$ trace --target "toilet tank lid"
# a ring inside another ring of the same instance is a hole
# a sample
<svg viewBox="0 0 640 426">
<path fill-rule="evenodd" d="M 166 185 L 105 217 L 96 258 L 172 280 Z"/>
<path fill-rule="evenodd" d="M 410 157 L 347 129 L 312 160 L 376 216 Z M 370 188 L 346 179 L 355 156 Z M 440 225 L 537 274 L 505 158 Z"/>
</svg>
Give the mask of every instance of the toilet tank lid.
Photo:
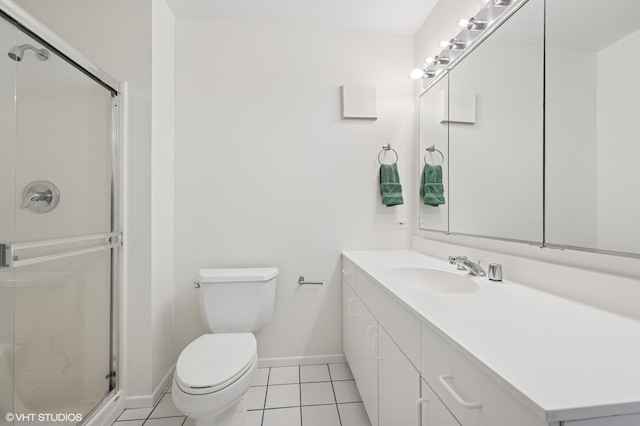
<svg viewBox="0 0 640 426">
<path fill-rule="evenodd" d="M 263 267 L 261 268 L 221 268 L 201 269 L 199 272 L 199 278 L 200 282 L 210 282 L 214 283 L 219 282 L 242 282 L 267 281 L 275 277 L 280 273 L 277 267 Z"/>
</svg>

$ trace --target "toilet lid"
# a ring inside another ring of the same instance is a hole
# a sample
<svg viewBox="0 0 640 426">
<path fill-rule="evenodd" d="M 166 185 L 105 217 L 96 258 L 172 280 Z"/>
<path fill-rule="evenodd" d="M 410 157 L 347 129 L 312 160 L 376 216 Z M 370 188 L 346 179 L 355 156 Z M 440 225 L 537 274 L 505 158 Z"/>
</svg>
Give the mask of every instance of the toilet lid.
<svg viewBox="0 0 640 426">
<path fill-rule="evenodd" d="M 251 367 L 257 356 L 257 343 L 252 333 L 226 333 L 224 334 L 206 334 L 198 338 L 188 345 L 179 356 L 176 366 L 176 380 L 181 389 L 187 393 L 194 394 L 204 394 L 211 393 L 224 388 L 234 382 L 245 373 Z"/>
</svg>

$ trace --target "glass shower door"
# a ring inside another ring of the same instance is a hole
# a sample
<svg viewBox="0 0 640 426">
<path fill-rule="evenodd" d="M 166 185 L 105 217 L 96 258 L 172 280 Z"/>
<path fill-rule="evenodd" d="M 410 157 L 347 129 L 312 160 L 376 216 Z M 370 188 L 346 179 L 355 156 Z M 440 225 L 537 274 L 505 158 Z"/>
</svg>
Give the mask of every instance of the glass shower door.
<svg viewBox="0 0 640 426">
<path fill-rule="evenodd" d="M 13 68 L 15 77 L 15 112 L 11 129 L 15 129 L 12 163 L 3 155 L 3 174 L 13 172 L 11 191 L 3 194 L 2 242 L 10 242 L 12 250 L 9 267 L 2 269 L 2 283 L 11 282 L 1 303 L 9 305 L 11 328 L 1 322 L 0 339 L 9 340 L 2 333 L 6 327 L 13 347 L 3 359 L 11 369 L 11 394 L 6 397 L 10 410 L 2 406 L 4 413 L 13 413 L 17 424 L 77 425 L 114 389 L 114 347 L 112 338 L 114 259 L 120 241 L 113 216 L 112 161 L 112 114 L 114 93 L 45 46 L 22 32 L 17 32 L 17 41 L 5 44 L 8 53 L 0 55 L 0 67 Z M 0 395 L 4 402 L 6 381 L 0 380 Z M 2 309 L 3 319 L 9 315 Z"/>
<path fill-rule="evenodd" d="M 15 91 L 16 67 L 15 62 L 8 59 L 0 61 L 0 127 L 2 134 L 0 141 L 0 204 L 0 258 L 8 254 L 7 250 L 15 240 L 15 151 L 16 147 L 15 126 Z M 0 268 L 0 424 L 4 426 L 10 424 L 5 415 L 13 411 L 13 400 L 14 384 L 13 380 L 14 326 L 14 299 L 15 295 L 14 270 L 10 268 Z M 14 46 L 17 40 L 17 29 L 5 21 L 0 19 L 0 41 L 7 46 Z"/>
</svg>

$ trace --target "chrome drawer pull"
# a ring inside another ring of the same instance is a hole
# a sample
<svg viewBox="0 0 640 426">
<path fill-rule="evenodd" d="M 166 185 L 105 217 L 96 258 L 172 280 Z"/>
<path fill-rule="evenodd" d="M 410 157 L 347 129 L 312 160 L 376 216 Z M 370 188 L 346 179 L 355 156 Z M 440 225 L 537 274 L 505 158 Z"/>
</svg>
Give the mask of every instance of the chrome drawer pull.
<svg viewBox="0 0 640 426">
<path fill-rule="evenodd" d="M 439 377 L 439 381 L 445 388 L 454 398 L 458 403 L 466 408 L 473 409 L 478 409 L 482 407 L 481 402 L 468 402 L 463 400 L 454 390 L 447 382 L 447 380 L 451 380 L 453 378 L 451 374 L 444 374 Z"/>
<path fill-rule="evenodd" d="M 355 315 L 352 311 L 351 306 L 351 302 L 357 300 L 354 298 L 349 298 L 347 304 L 347 310 L 348 315 L 352 317 L 359 316 L 357 313 Z"/>
<path fill-rule="evenodd" d="M 344 270 L 342 271 L 343 275 L 351 275 L 351 272 L 347 270 Z"/>
<path fill-rule="evenodd" d="M 417 426 L 424 426 L 421 422 L 421 408 L 422 404 L 429 401 L 429 398 L 425 397 L 421 397 L 423 398 L 419 398 L 416 402 L 417 410 Z"/>
</svg>

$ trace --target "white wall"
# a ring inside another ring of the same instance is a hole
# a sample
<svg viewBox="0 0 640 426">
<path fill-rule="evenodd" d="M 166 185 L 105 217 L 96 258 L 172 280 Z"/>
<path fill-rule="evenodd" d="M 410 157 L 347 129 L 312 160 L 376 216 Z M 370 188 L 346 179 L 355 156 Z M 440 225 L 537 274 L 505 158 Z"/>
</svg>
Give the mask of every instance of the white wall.
<svg viewBox="0 0 640 426">
<path fill-rule="evenodd" d="M 121 384 L 127 392 L 129 405 L 149 406 L 172 362 L 172 334 L 167 332 L 170 328 L 170 276 L 172 268 L 166 260 L 171 254 L 172 230 L 171 187 L 156 186 L 156 178 L 160 186 L 169 181 L 163 173 L 171 174 L 171 107 L 165 103 L 172 103 L 170 86 L 165 93 L 157 88 L 172 81 L 172 70 L 165 65 L 172 60 L 170 44 L 171 34 L 171 18 L 163 0 L 139 1 L 117 0 L 106 2 L 75 0 L 61 0 L 54 2 L 44 2 L 36 0 L 17 0 L 18 4 L 32 14 L 96 64 L 118 80 L 127 82 L 129 90 L 126 137 L 128 141 L 127 200 L 125 245 L 128 254 L 124 293 L 126 313 L 123 364 L 126 362 L 126 376 L 121 378 Z M 152 71 L 157 71 L 155 84 L 157 100 L 152 100 Z M 152 41 L 163 45 L 155 53 L 155 61 L 152 65 Z M 154 117 L 160 120 L 153 129 L 154 138 L 152 143 L 152 104 Z M 157 161 L 157 167 L 152 171 L 152 161 Z M 161 208 L 152 211 L 152 203 Z M 154 19 L 154 30 L 152 35 L 152 19 Z M 160 200 L 165 197 L 166 205 Z M 166 233 L 161 231 L 166 225 Z"/>
<path fill-rule="evenodd" d="M 640 81 L 637 76 L 640 71 L 640 53 L 637 48 L 640 38 L 640 30 L 631 35 L 598 52 L 597 70 L 598 82 L 598 120 L 597 124 L 598 146 L 597 152 L 598 172 L 598 246 L 603 249 L 639 253 L 640 249 L 640 199 L 637 195 L 637 186 L 640 181 L 640 169 L 637 162 L 640 157 L 640 147 L 637 136 L 637 125 L 640 114 L 640 101 L 637 96 L 640 91 Z"/>
<path fill-rule="evenodd" d="M 245 23 L 198 19 L 178 19 L 176 33 L 176 226 L 176 352 L 203 332 L 193 283 L 201 267 L 278 266 L 279 272 L 274 321 L 257 333 L 260 358 L 341 354 L 341 249 L 408 247 L 408 230 L 393 230 L 393 217 L 406 217 L 406 206 L 388 208 L 380 204 L 377 154 L 388 141 L 397 150 L 405 200 L 409 200 L 409 167 L 413 135 L 412 84 L 408 76 L 412 63 L 412 37 L 382 35 L 296 26 Z M 373 85 L 378 88 L 378 120 L 341 120 L 341 84 Z M 299 287 L 297 281 L 299 274 L 310 280 L 324 280 L 323 287 Z"/>
<path fill-rule="evenodd" d="M 166 2 L 154 0 L 152 6 L 152 102 L 151 205 L 151 288 L 152 365 L 153 388 L 160 386 L 160 381 L 175 362 L 177 357 L 173 350 L 173 317 L 174 259 L 174 163 L 175 109 L 175 19 Z"/>
</svg>

